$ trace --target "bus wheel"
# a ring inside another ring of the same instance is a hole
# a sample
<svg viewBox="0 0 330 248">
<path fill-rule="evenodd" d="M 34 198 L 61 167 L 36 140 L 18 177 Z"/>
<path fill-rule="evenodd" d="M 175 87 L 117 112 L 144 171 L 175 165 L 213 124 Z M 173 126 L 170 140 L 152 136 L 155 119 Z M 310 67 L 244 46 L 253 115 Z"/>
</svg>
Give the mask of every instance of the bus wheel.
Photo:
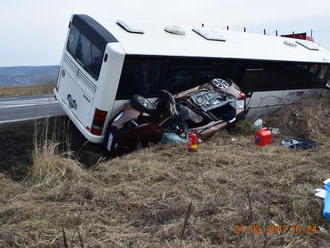
<svg viewBox="0 0 330 248">
<path fill-rule="evenodd" d="M 130 100 L 130 105 L 135 109 L 141 112 L 146 112 L 144 113 L 152 114 L 156 109 L 156 105 L 152 102 L 144 97 L 140 95 L 134 95 Z"/>
<path fill-rule="evenodd" d="M 114 156 L 117 154 L 118 148 L 118 141 L 117 143 L 118 132 L 117 128 L 113 126 L 110 126 L 107 130 L 104 140 L 104 146 L 105 154 L 108 156 Z"/>
</svg>

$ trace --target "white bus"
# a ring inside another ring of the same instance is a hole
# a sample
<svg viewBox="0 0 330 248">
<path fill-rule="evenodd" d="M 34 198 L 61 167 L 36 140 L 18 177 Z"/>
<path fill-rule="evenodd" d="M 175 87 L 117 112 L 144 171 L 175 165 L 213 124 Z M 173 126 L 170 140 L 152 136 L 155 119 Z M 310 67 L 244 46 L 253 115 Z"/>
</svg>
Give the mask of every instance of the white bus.
<svg viewBox="0 0 330 248">
<path fill-rule="evenodd" d="M 211 30 L 204 28 L 187 28 L 171 27 L 164 30 L 164 26 L 139 29 L 131 27 L 120 21 L 116 23 L 110 22 L 99 23 L 87 15 L 73 15 L 69 27 L 56 88 L 54 92 L 59 103 L 76 126 L 89 141 L 96 143 L 102 143 L 114 111 L 134 95 L 139 94 L 145 97 L 152 97 L 162 89 L 167 90 L 172 93 L 176 93 L 210 81 L 214 78 L 221 78 L 230 79 L 237 83 L 248 97 L 246 101 L 249 111 L 246 115 L 257 116 L 269 111 L 283 104 L 290 103 L 309 93 L 322 91 L 326 85 L 330 85 L 330 54 L 328 50 L 310 41 L 263 35 L 223 30 Z"/>
</svg>

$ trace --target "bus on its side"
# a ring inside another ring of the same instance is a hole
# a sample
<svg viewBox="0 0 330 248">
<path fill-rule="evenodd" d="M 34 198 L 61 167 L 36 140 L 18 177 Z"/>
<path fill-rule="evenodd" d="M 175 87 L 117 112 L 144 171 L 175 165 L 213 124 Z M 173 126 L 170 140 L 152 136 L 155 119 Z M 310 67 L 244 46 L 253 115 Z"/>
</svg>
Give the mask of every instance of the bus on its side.
<svg viewBox="0 0 330 248">
<path fill-rule="evenodd" d="M 246 116 L 257 117 L 264 113 L 268 113 L 279 106 L 298 100 L 301 96 L 319 92 L 324 92 L 325 86 L 330 84 L 330 52 L 310 41 L 304 41 L 282 37 L 269 36 L 220 30 L 211 32 L 201 29 L 186 29 L 184 33 L 180 35 L 167 32 L 162 27 L 139 30 L 122 24 L 104 22 L 104 27 L 92 18 L 86 15 L 73 15 L 71 20 L 63 53 L 57 85 L 53 92 L 59 103 L 73 122 L 84 136 L 90 141 L 96 143 L 102 143 L 113 113 L 134 95 L 139 94 L 145 97 L 154 97 L 160 90 L 165 89 L 172 93 L 177 93 L 211 81 L 214 78 L 230 79 L 240 86 L 248 97 L 246 101 L 250 109 Z M 245 104 L 239 104 L 242 109 Z"/>
</svg>

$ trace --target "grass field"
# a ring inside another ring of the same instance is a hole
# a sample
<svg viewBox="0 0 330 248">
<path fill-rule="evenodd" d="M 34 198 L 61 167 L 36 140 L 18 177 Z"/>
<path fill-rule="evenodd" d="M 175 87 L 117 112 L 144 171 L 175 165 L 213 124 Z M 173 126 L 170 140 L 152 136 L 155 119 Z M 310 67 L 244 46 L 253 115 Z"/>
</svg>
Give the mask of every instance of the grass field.
<svg viewBox="0 0 330 248">
<path fill-rule="evenodd" d="M 44 85 L 28 86 L 1 88 L 0 89 L 0 98 L 7 97 L 26 96 L 36 95 L 47 94 L 51 94 L 53 93 L 54 85 L 52 84 L 46 84 Z"/>
<path fill-rule="evenodd" d="M 265 122 L 271 127 L 280 127 L 282 134 L 274 137 L 273 145 L 258 148 L 254 143 L 254 132 L 249 123 L 245 121 L 241 122 L 231 132 L 223 130 L 209 140 L 201 145 L 198 153 L 189 153 L 185 144 L 158 146 L 148 148 L 111 160 L 101 160 L 93 166 L 87 168 L 76 160 L 70 151 L 59 154 L 56 150 L 56 142 L 39 142 L 32 153 L 32 163 L 25 177 L 15 180 L 4 172 L 0 176 L 0 247 L 206 247 L 327 247 L 330 243 L 330 225 L 321 216 L 322 200 L 314 196 L 313 189 L 322 186 L 322 181 L 330 177 L 330 132 L 329 127 L 330 99 L 324 98 L 288 107 Z M 279 146 L 281 139 L 286 137 L 311 137 L 324 144 L 305 151 L 297 151 Z M 307 234 L 300 229 L 283 230 L 279 233 L 260 233 L 259 225 L 266 230 L 280 225 L 316 226 L 315 233 Z"/>
</svg>

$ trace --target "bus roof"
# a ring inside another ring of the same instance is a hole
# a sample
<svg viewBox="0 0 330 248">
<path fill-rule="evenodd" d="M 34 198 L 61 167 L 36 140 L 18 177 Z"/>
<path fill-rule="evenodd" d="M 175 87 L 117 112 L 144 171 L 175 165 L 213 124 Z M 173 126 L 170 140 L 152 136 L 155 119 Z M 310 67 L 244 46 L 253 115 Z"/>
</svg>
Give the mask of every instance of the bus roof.
<svg viewBox="0 0 330 248">
<path fill-rule="evenodd" d="M 123 48 L 126 54 L 133 55 L 172 56 L 225 58 L 230 59 L 237 59 L 260 60 L 283 61 L 307 62 L 320 63 L 330 63 L 330 52 L 324 48 L 311 41 L 282 37 L 242 32 L 238 32 L 219 29 L 210 30 L 202 27 L 180 27 L 186 35 L 180 35 L 167 32 L 164 30 L 165 26 L 158 26 L 142 27 L 140 31 L 144 33 L 133 33 L 129 32 L 115 22 L 105 21 L 102 25 L 116 38 Z M 197 29 L 202 33 L 211 34 L 211 38 L 222 36 L 225 41 L 213 40 L 209 40 L 192 30 Z"/>
</svg>

